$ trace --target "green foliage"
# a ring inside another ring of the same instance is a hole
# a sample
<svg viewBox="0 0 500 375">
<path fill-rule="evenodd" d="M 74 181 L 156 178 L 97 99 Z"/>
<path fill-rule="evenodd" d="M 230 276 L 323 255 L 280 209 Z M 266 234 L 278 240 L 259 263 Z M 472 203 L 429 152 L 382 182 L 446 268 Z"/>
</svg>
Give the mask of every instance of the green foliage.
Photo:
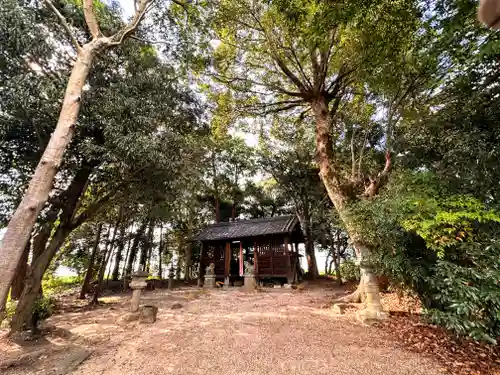
<svg viewBox="0 0 500 375">
<path fill-rule="evenodd" d="M 10 320 L 14 314 L 17 306 L 17 301 L 9 300 L 8 302 L 7 300 L 6 308 L 5 313 L 6 311 L 6 318 Z"/>
<path fill-rule="evenodd" d="M 420 173 L 400 174 L 395 177 L 380 196 L 371 205 L 360 204 L 352 210 L 358 215 L 363 215 L 363 224 L 376 245 L 370 260 L 379 273 L 387 275 L 397 287 L 417 293 L 425 307 L 428 318 L 460 335 L 468 335 L 475 339 L 493 342 L 500 332 L 499 247 L 495 239 L 500 231 L 498 214 L 473 197 L 447 194 L 446 187 L 430 174 Z"/>
<path fill-rule="evenodd" d="M 461 335 L 468 335 L 477 340 L 484 340 L 495 344 L 500 334 L 500 242 L 494 241 L 489 243 L 465 243 L 459 246 L 460 258 L 453 260 L 438 260 L 433 268 L 434 273 L 428 280 L 433 293 L 432 298 L 440 303 L 440 308 L 430 308 L 426 312 L 433 323 L 439 324 Z"/>
<path fill-rule="evenodd" d="M 358 265 L 352 260 L 347 260 L 343 262 L 342 262 L 340 266 L 340 271 L 342 279 L 342 280 L 347 281 L 355 281 L 360 280 L 360 269 Z"/>
<path fill-rule="evenodd" d="M 41 320 L 46 319 L 52 315 L 55 309 L 57 302 L 54 297 L 48 296 L 42 296 L 36 300 L 34 307 L 33 313 L 34 319 L 37 323 Z"/>
<path fill-rule="evenodd" d="M 42 288 L 45 294 L 49 295 L 53 295 L 58 294 L 67 290 L 75 287 L 81 284 L 82 278 L 75 276 L 58 276 L 46 275 L 42 281 Z"/>
</svg>

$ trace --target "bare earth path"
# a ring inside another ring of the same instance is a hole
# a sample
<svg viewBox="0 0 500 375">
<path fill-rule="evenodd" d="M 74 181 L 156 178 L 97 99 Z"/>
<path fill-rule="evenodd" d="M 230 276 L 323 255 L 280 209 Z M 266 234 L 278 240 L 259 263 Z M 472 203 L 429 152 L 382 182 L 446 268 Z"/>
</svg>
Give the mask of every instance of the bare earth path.
<svg viewBox="0 0 500 375">
<path fill-rule="evenodd" d="M 231 375 L 290 374 L 340 375 L 347 374 L 392 375 L 442 374 L 439 364 L 403 349 L 394 341 L 382 336 L 380 328 L 365 326 L 356 322 L 350 314 L 338 316 L 325 307 L 331 299 L 332 291 L 319 288 L 299 292 L 288 289 L 270 289 L 264 292 L 249 294 L 242 293 L 236 288 L 228 291 L 216 290 L 205 292 L 193 288 L 170 293 L 162 290 L 146 293 L 142 302 L 157 305 L 159 309 L 158 321 L 151 325 L 140 325 L 136 323 L 119 323 L 118 318 L 125 310 L 126 298 L 113 305 L 95 310 L 55 315 L 48 323 L 58 327 L 59 337 L 48 342 L 46 360 L 36 365 L 7 369 L 4 374 L 51 374 L 66 373 L 59 364 L 73 360 L 70 354 L 88 350 L 90 356 L 72 373 L 81 375 L 100 374 L 114 375 L 199 374 Z M 173 304 L 181 304 L 181 308 L 172 309 Z"/>
</svg>

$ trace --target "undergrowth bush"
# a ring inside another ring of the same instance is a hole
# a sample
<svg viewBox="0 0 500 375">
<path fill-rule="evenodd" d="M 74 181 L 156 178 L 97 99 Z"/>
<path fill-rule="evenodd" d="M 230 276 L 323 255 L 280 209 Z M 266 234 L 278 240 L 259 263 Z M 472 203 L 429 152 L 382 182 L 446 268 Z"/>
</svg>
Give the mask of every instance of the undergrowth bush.
<svg viewBox="0 0 500 375">
<path fill-rule="evenodd" d="M 45 294 L 58 294 L 67 290 L 75 287 L 79 285 L 82 281 L 80 277 L 76 276 L 54 276 L 50 275 L 43 278 L 42 283 L 42 288 Z"/>
<path fill-rule="evenodd" d="M 500 242 L 496 241 L 500 233 L 500 215 L 480 201 L 470 196 L 450 195 L 434 180 L 428 178 L 427 174 L 419 174 L 412 182 L 406 179 L 393 181 L 379 197 L 368 204 L 362 203 L 353 208 L 366 235 L 374 246 L 370 261 L 375 267 L 377 273 L 387 275 L 396 287 L 416 294 L 421 299 L 426 319 L 448 329 L 458 335 L 468 335 L 474 339 L 495 343 L 500 336 Z"/>
</svg>

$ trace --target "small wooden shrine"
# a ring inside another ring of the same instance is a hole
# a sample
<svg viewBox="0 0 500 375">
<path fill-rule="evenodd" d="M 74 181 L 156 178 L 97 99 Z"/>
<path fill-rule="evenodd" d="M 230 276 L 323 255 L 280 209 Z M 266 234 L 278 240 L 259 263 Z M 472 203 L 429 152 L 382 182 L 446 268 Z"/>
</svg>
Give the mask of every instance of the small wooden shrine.
<svg viewBox="0 0 500 375">
<path fill-rule="evenodd" d="M 223 279 L 226 284 L 242 279 L 244 271 L 244 262 L 248 262 L 254 266 L 254 274 L 257 280 L 265 278 L 284 279 L 290 284 L 296 282 L 301 275 L 298 248 L 298 244 L 304 242 L 304 237 L 298 219 L 295 215 L 225 222 L 211 225 L 200 232 L 194 239 L 201 242 L 200 266 L 199 280 L 203 280 L 205 270 L 212 262 L 215 266 L 215 274 L 218 279 Z"/>
</svg>

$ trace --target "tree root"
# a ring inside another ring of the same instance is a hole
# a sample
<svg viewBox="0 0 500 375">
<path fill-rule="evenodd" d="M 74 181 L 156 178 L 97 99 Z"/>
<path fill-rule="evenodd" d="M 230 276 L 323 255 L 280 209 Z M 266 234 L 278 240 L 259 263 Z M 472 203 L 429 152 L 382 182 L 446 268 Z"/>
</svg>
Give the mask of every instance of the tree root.
<svg viewBox="0 0 500 375">
<path fill-rule="evenodd" d="M 357 290 L 352 293 L 348 295 L 342 297 L 335 300 L 334 299 L 334 303 L 361 303 L 362 301 L 362 293 L 358 290 Z"/>
</svg>

